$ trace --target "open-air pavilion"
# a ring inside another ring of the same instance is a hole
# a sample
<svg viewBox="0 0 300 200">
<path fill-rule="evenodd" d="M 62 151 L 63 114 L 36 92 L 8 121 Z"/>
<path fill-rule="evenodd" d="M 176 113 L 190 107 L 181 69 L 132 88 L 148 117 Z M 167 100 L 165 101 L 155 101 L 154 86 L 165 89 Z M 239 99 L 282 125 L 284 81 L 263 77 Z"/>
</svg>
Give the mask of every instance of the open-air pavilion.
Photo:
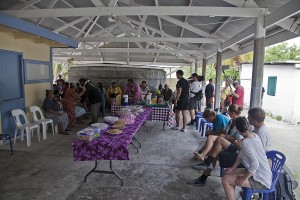
<svg viewBox="0 0 300 200">
<path fill-rule="evenodd" d="M 201 69 L 202 74 L 206 74 L 206 64 L 216 63 L 215 94 L 215 105 L 219 105 L 222 68 L 222 60 L 254 50 L 250 107 L 261 106 L 261 88 L 263 79 L 264 47 L 300 36 L 300 0 L 294 0 L 129 0 L 0 0 L 0 80 L 2 85 L 0 94 L 1 114 L 0 133 L 14 135 L 14 123 L 9 111 L 18 108 L 26 110 L 30 106 L 43 104 L 45 90 L 51 88 L 53 81 L 52 64 L 69 60 L 76 64 L 92 65 L 96 62 L 98 66 L 156 69 L 171 68 L 169 75 L 183 66 L 190 65 L 191 71 L 196 72 Z M 152 129 L 149 134 L 139 130 L 145 148 L 138 154 L 134 154 L 134 149 L 130 149 L 131 161 L 120 161 L 118 169 L 125 178 L 125 186 L 120 188 L 117 181 L 109 175 L 94 176 L 89 183 L 82 183 L 81 179 L 87 168 L 91 168 L 92 164 L 88 162 L 73 162 L 71 152 L 71 143 L 76 136 L 64 138 L 49 135 L 48 140 L 38 143 L 33 141 L 33 146 L 28 148 L 18 140 L 15 146 L 16 155 L 12 156 L 0 151 L 1 174 L 0 183 L 0 196 L 13 199 L 169 199 L 225 199 L 219 177 L 215 176 L 208 190 L 186 186 L 185 181 L 197 175 L 187 167 L 193 163 L 188 157 L 198 143 L 199 138 L 195 131 L 188 132 L 188 138 L 177 133 L 173 135 L 169 129 L 163 133 L 153 121 L 149 125 Z M 73 133 L 84 127 L 78 127 Z M 39 74 L 39 69 L 45 73 Z"/>
</svg>

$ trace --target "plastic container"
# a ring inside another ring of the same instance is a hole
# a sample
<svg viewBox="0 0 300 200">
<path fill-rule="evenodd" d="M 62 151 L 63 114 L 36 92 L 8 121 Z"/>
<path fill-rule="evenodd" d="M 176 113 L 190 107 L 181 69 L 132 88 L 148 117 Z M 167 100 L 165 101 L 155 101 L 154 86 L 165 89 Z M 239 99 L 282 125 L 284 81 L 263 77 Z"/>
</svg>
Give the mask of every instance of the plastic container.
<svg viewBox="0 0 300 200">
<path fill-rule="evenodd" d="M 110 116 L 106 116 L 108 117 L 104 117 L 104 121 L 109 124 L 113 124 L 118 120 L 120 119 L 118 117 Z"/>
<path fill-rule="evenodd" d="M 101 129 L 93 127 L 89 127 L 87 128 L 86 128 L 82 130 L 77 132 L 77 138 L 80 140 L 90 141 L 94 139 L 99 137 L 100 135 L 100 133 Z"/>
<path fill-rule="evenodd" d="M 157 98 L 158 97 L 154 96 L 151 101 L 152 104 L 157 104 Z"/>
<path fill-rule="evenodd" d="M 122 98 L 123 104 L 125 106 L 129 105 L 128 104 L 128 95 L 126 94 L 124 94 Z"/>
</svg>

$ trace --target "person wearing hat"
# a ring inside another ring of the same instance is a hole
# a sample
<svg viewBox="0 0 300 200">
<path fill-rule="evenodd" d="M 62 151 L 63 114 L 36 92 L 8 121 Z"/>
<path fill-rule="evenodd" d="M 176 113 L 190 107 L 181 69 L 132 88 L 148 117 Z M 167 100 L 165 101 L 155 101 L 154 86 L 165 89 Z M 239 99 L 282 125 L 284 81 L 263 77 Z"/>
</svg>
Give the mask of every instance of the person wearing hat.
<svg viewBox="0 0 300 200">
<path fill-rule="evenodd" d="M 201 85 L 198 81 L 198 75 L 197 73 L 193 73 L 191 77 L 188 79 L 192 79 L 192 81 L 190 85 L 189 100 L 189 109 L 191 120 L 191 122 L 186 125 L 194 125 L 195 119 L 195 113 L 197 109 L 199 101 L 195 98 L 196 94 L 201 90 Z"/>
<path fill-rule="evenodd" d="M 236 90 L 232 93 L 233 97 L 233 103 L 243 108 L 244 102 L 244 87 L 238 84 L 240 83 L 238 81 L 234 81 L 232 84 L 235 89 Z"/>
<path fill-rule="evenodd" d="M 122 95 L 122 91 L 119 86 L 118 87 L 116 81 L 112 81 L 111 84 L 111 86 L 107 89 L 106 96 L 107 99 L 110 104 L 113 105 L 115 104 L 116 97 L 119 95 Z"/>
</svg>

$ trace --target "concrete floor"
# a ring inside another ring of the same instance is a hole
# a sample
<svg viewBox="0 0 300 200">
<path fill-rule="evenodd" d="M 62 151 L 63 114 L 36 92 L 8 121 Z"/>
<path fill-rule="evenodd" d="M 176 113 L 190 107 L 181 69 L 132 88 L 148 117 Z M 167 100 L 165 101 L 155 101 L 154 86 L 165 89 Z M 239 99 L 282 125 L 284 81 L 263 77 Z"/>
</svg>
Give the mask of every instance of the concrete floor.
<svg viewBox="0 0 300 200">
<path fill-rule="evenodd" d="M 83 182 L 84 175 L 93 167 L 94 161 L 73 162 L 71 142 L 76 138 L 75 132 L 84 126 L 75 127 L 72 134 L 68 136 L 48 134 L 48 139 L 40 142 L 34 136 L 32 147 L 26 147 L 26 142 L 17 141 L 14 146 L 16 154 L 11 157 L 8 145 L 0 147 L 0 199 L 25 200 L 39 200 L 43 199 L 60 200 L 79 200 L 114 199 L 118 200 L 161 199 L 187 199 L 191 200 L 198 199 L 225 199 L 218 168 L 213 172 L 213 176 L 209 178 L 207 186 L 202 187 L 185 184 L 186 182 L 197 177 L 201 174 L 189 167 L 198 162 L 190 158 L 200 142 L 199 134 L 191 127 L 187 133 L 170 130 L 162 131 L 162 123 L 156 122 L 148 122 L 147 125 L 151 132 L 146 133 L 142 126 L 136 136 L 142 143 L 142 147 L 137 155 L 135 148 L 130 146 L 130 161 L 113 161 L 113 167 L 122 177 L 124 181 L 124 186 L 120 187 L 120 182 L 114 175 L 102 174 L 93 174 L 89 176 L 87 182 Z M 299 180 L 299 171 L 297 167 L 300 161 L 298 152 L 300 148 L 297 141 L 300 130 L 300 126 L 293 126 L 267 118 L 266 123 L 271 130 L 273 148 L 284 152 L 287 156 L 287 163 Z M 109 170 L 108 161 L 100 161 L 101 169 Z M 298 197 L 300 197 L 299 187 L 296 192 Z"/>
</svg>

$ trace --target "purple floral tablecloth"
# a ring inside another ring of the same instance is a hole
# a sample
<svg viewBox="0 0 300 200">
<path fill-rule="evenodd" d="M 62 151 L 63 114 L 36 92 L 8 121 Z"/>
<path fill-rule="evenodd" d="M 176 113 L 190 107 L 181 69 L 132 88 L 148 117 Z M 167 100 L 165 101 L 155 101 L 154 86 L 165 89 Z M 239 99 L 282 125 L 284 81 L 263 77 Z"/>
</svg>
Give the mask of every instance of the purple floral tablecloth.
<svg viewBox="0 0 300 200">
<path fill-rule="evenodd" d="M 126 128 L 122 129 L 122 133 L 118 135 L 112 135 L 105 132 L 101 133 L 100 137 L 97 138 L 89 142 L 81 140 L 76 140 L 72 143 L 73 151 L 73 155 L 74 161 L 81 161 L 104 160 L 129 160 L 129 151 L 128 147 L 133 137 L 140 127 L 148 117 L 151 112 L 151 108 L 146 108 L 146 110 L 136 117 L 135 123 L 126 125 Z"/>
</svg>

